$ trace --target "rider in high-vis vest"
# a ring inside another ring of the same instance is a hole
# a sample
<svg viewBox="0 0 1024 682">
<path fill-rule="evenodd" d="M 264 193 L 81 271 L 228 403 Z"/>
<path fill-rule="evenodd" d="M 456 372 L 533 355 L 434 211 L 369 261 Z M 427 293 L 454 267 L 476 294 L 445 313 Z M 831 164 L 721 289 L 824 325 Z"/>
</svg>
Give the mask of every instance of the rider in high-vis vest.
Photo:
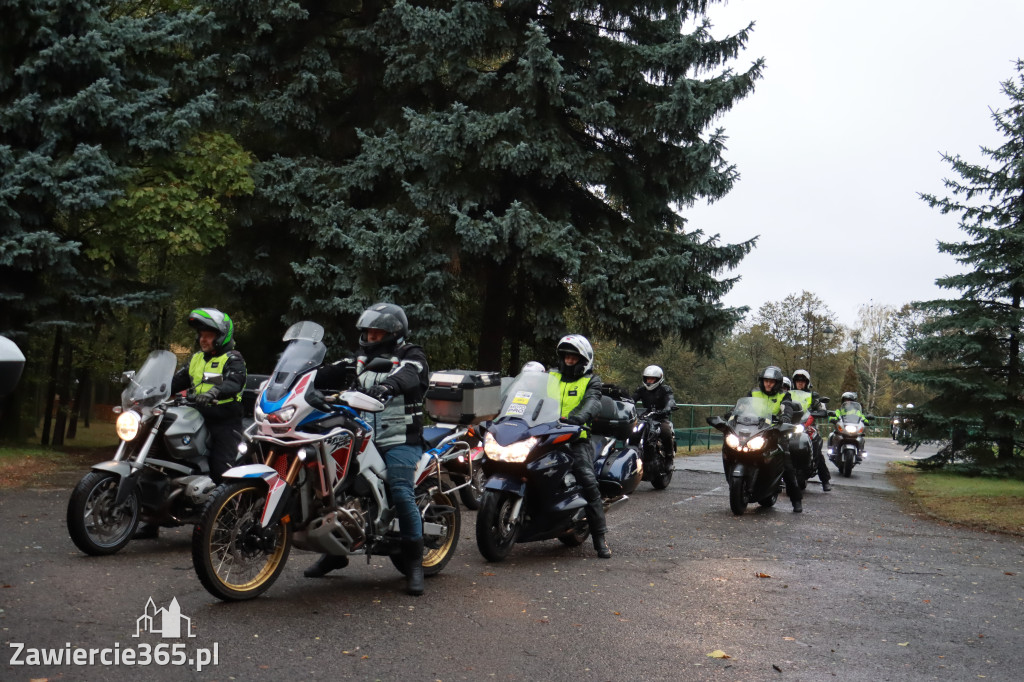
<svg viewBox="0 0 1024 682">
<path fill-rule="evenodd" d="M 783 382 L 784 374 L 778 366 L 768 366 L 758 376 L 758 388 L 751 391 L 749 396 L 766 399 L 771 405 L 773 415 L 780 415 L 781 420 L 786 423 L 791 423 L 793 412 L 790 393 L 784 390 Z M 802 512 L 802 491 L 797 483 L 795 471 L 789 452 L 789 447 L 782 445 L 784 466 L 783 477 L 787 493 L 792 503 L 794 512 L 798 513 Z"/>
<path fill-rule="evenodd" d="M 594 355 L 592 346 L 585 337 L 578 335 L 567 335 L 560 340 L 556 348 L 559 359 L 559 370 L 551 373 L 560 380 L 560 417 L 569 423 L 582 426 L 587 425 L 600 413 L 602 381 L 593 371 Z M 572 473 L 583 489 L 583 496 L 587 503 L 586 512 L 595 548 L 600 558 L 611 558 L 611 552 L 606 541 L 606 524 L 602 500 L 593 465 L 594 451 L 584 432 L 584 438 L 574 442 L 571 447 L 573 458 Z"/>
<path fill-rule="evenodd" d="M 811 410 L 821 410 L 825 407 L 821 404 L 819 394 L 813 391 L 809 372 L 803 369 L 799 369 L 794 372 L 792 378 L 793 390 L 809 393 L 809 399 L 805 398 L 806 403 L 802 406 L 805 413 Z M 831 479 L 831 474 L 829 470 L 822 451 L 821 442 L 813 443 L 813 458 L 824 493 L 832 490 Z"/>
<path fill-rule="evenodd" d="M 200 349 L 190 359 L 189 363 L 174 374 L 170 392 L 175 393 L 188 389 L 194 391 L 196 405 L 211 436 L 209 459 L 210 477 L 216 483 L 221 483 L 223 473 L 234 466 L 241 440 L 243 410 L 241 400 L 246 381 L 246 368 L 243 356 L 235 347 L 233 322 L 228 315 L 214 308 L 201 308 L 190 311 L 187 322 L 197 333 L 196 342 Z M 134 536 L 138 539 L 152 539 L 158 537 L 158 526 L 144 522 Z M 217 384 L 205 382 L 205 375 L 218 374 L 222 380 Z"/>
</svg>

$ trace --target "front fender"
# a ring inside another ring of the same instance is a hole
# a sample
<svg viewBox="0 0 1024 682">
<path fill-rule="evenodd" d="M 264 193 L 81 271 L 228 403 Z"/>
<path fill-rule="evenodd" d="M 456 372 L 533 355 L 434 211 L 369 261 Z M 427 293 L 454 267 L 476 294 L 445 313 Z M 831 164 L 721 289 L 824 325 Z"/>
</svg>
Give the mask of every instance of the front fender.
<svg viewBox="0 0 1024 682">
<path fill-rule="evenodd" d="M 487 490 L 508 492 L 516 495 L 520 497 L 525 497 L 526 485 L 519 477 L 515 477 L 508 475 L 499 473 L 488 477 L 483 487 Z"/>
<path fill-rule="evenodd" d="M 138 477 L 132 475 L 134 470 L 128 462 L 124 461 L 109 460 L 95 464 L 90 469 L 94 471 L 112 473 L 117 475 L 120 479 L 115 499 L 115 505 L 121 505 L 138 486 Z"/>
<path fill-rule="evenodd" d="M 282 516 L 278 512 L 289 486 L 274 468 L 261 464 L 249 464 L 230 469 L 222 475 L 225 480 L 241 480 L 250 481 L 254 479 L 258 479 L 267 485 L 267 496 L 263 512 L 260 520 L 261 526 L 265 528 Z"/>
</svg>

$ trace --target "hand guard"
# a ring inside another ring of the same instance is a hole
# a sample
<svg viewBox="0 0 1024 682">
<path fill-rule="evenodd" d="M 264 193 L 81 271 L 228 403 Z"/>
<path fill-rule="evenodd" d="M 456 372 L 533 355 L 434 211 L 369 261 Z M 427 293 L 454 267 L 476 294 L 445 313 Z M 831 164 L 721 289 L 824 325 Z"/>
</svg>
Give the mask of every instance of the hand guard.
<svg viewBox="0 0 1024 682">
<path fill-rule="evenodd" d="M 568 424 L 579 426 L 583 426 L 586 422 L 585 418 L 577 414 L 570 414 L 565 420 Z"/>
</svg>

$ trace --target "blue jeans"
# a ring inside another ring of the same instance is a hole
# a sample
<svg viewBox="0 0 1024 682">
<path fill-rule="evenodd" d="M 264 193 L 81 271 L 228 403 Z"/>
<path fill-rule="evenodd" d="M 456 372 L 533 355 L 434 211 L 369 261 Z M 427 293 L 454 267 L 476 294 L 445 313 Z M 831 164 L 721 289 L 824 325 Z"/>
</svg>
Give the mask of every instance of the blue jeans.
<svg viewBox="0 0 1024 682">
<path fill-rule="evenodd" d="M 422 536 L 422 521 L 415 499 L 415 470 L 423 451 L 419 447 L 412 445 L 399 445 L 390 448 L 382 453 L 387 467 L 389 486 L 393 503 L 399 520 L 400 535 L 403 540 L 419 540 Z"/>
</svg>

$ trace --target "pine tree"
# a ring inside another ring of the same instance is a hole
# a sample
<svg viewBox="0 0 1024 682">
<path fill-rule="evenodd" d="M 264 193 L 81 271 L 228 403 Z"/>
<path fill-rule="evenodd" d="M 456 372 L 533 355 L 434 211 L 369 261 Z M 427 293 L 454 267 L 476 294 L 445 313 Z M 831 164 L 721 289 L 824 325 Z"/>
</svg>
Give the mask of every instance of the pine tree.
<svg viewBox="0 0 1024 682">
<path fill-rule="evenodd" d="M 732 282 L 717 277 L 740 261 L 753 244 L 727 245 L 688 227 L 675 209 L 725 195 L 736 180 L 737 170 L 724 160 L 725 136 L 712 123 L 736 101 L 750 93 L 762 70 L 760 60 L 739 74 L 729 67 L 747 41 L 748 31 L 716 40 L 704 16 L 707 0 L 672 2 L 380 1 L 210 0 L 223 29 L 215 44 L 230 89 L 221 113 L 239 124 L 239 138 L 258 158 L 256 198 L 240 209 L 245 243 L 253 258 L 238 262 L 237 284 L 259 298 L 279 334 L 280 317 L 317 316 L 339 340 L 351 339 L 354 318 L 367 304 L 381 298 L 407 306 L 421 338 L 443 339 L 447 347 L 473 353 L 481 369 L 517 364 L 521 347 L 551 356 L 554 339 L 570 330 L 598 334 L 650 350 L 670 333 L 701 349 L 732 327 L 742 313 L 719 303 Z"/>
<path fill-rule="evenodd" d="M 961 216 L 959 226 L 970 238 L 962 242 L 940 242 L 939 248 L 972 270 L 936 280 L 940 287 L 961 292 L 958 298 L 917 303 L 928 319 L 920 326 L 921 335 L 908 344 L 908 349 L 928 361 L 941 362 L 939 368 L 907 372 L 900 376 L 924 385 L 937 395 L 919 407 L 917 438 L 921 440 L 941 439 L 957 433 L 953 444 L 975 458 L 990 458 L 994 447 L 1000 460 L 1007 461 L 1024 446 L 1024 388 L 1022 384 L 1020 344 L 1024 321 L 1024 99 L 1024 61 L 1016 61 L 1017 78 L 1002 82 L 1002 91 L 1010 98 L 1010 106 L 991 115 L 1006 142 L 996 149 L 981 147 L 982 153 L 993 161 L 993 168 L 971 164 L 957 156 L 943 156 L 960 178 L 943 182 L 953 196 L 942 198 L 927 194 L 920 195 L 931 207 Z"/>
</svg>

